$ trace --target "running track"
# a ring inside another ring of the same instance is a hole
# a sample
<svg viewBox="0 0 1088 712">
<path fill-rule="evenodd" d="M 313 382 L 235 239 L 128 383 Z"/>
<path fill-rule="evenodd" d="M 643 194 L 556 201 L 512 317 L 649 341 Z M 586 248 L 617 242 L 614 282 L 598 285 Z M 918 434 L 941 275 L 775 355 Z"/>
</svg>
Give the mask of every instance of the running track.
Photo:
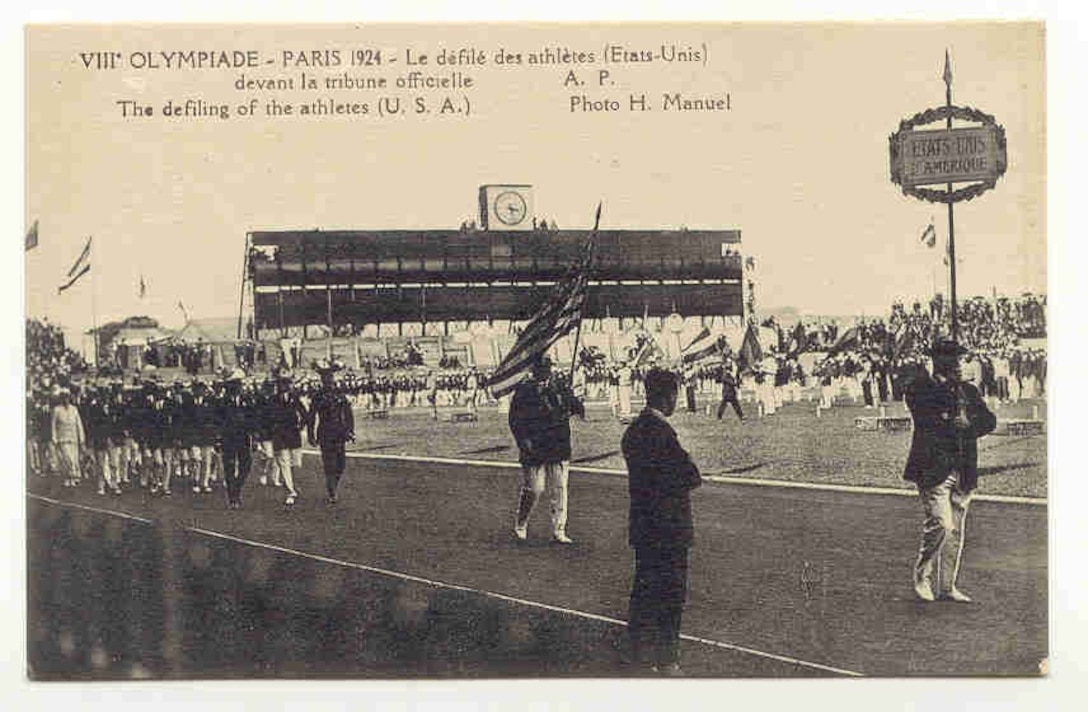
<svg viewBox="0 0 1088 712">
<path fill-rule="evenodd" d="M 979 501 L 972 506 L 961 586 L 975 597 L 974 605 L 915 602 L 909 583 L 909 566 L 915 551 L 919 512 L 915 498 L 883 493 L 709 482 L 693 494 L 698 539 L 691 560 L 691 590 L 684 625 L 684 660 L 687 673 L 700 676 L 915 675 L 1034 675 L 1047 655 L 1047 508 L 1042 503 Z M 631 563 L 626 541 L 626 481 L 601 470 L 572 473 L 569 533 L 578 543 L 569 549 L 547 545 L 546 507 L 535 513 L 528 546 L 516 546 L 508 536 L 516 486 L 516 472 L 508 467 L 352 455 L 337 507 L 328 509 L 321 499 L 317 459 L 310 455 L 300 476 L 303 498 L 290 512 L 278 505 L 279 493 L 249 480 L 245 510 L 228 514 L 220 494 L 197 497 L 184 491 L 167 500 L 133 492 L 119 498 L 98 498 L 88 487 L 69 491 L 52 482 L 30 479 L 30 507 L 101 510 L 105 515 L 180 526 L 193 536 L 310 562 L 309 575 L 345 568 L 387 579 L 443 589 L 471 599 L 506 606 L 527 616 L 550 612 L 585 630 L 603 666 L 521 668 L 536 674 L 629 674 L 619 664 Z"/>
</svg>

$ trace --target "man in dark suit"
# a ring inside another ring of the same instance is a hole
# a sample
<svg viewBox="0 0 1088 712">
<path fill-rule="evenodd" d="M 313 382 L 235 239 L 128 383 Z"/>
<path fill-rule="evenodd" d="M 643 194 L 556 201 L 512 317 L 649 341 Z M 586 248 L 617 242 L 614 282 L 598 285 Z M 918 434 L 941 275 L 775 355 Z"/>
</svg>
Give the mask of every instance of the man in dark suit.
<svg viewBox="0 0 1088 712">
<path fill-rule="evenodd" d="M 680 381 L 675 374 L 654 368 L 644 378 L 647 406 L 628 428 L 621 441 L 629 475 L 629 543 L 635 551 L 635 571 L 629 606 L 629 634 L 635 662 L 651 666 L 652 671 L 679 675 L 679 641 L 681 617 L 687 591 L 688 550 L 692 544 L 694 532 L 689 492 L 703 482 L 698 470 L 666 419 L 675 411 Z"/>
<path fill-rule="evenodd" d="M 913 582 L 916 593 L 923 601 L 944 600 L 969 603 L 970 597 L 955 587 L 963 548 L 964 523 L 972 492 L 977 487 L 977 439 L 994 430 L 996 419 L 986 406 L 975 386 L 962 380 L 958 359 L 966 351 L 952 340 L 939 340 L 932 347 L 933 376 L 922 373 L 907 386 L 905 396 L 914 421 L 913 439 L 903 477 L 917 485 L 925 517 L 919 554 L 914 567 Z"/>
<path fill-rule="evenodd" d="M 314 397 L 307 425 L 308 439 L 311 446 L 320 446 L 327 491 L 327 504 L 336 504 L 338 484 L 346 466 L 346 442 L 355 440 L 353 411 L 343 389 L 336 384 L 334 374 L 343 367 L 339 364 L 322 362 L 315 366 L 321 377 L 321 385 Z"/>
</svg>

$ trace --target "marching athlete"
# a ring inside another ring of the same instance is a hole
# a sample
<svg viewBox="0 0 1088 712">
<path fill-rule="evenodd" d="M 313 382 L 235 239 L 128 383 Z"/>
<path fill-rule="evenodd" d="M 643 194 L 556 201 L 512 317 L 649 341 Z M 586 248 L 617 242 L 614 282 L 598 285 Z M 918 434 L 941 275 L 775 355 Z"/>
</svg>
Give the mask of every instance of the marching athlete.
<svg viewBox="0 0 1088 712">
<path fill-rule="evenodd" d="M 313 403 L 307 427 L 309 445 L 320 447 L 326 482 L 327 504 L 336 504 L 338 485 L 346 465 L 345 443 L 354 440 L 354 420 L 351 405 L 342 390 L 335 382 L 334 375 L 342 367 L 336 363 L 319 362 L 315 367 L 321 377 L 321 384 L 313 399 Z"/>
<path fill-rule="evenodd" d="M 275 480 L 284 484 L 288 492 L 284 505 L 291 506 L 297 501 L 298 493 L 294 481 L 292 468 L 301 466 L 301 432 L 307 425 L 309 418 L 307 411 L 301 402 L 289 375 L 281 373 L 276 380 L 276 392 L 270 406 L 271 430 L 271 440 L 274 453 L 275 473 Z"/>
<path fill-rule="evenodd" d="M 224 381 L 224 396 L 217 405 L 217 417 L 225 483 L 229 508 L 235 510 L 242 508 L 241 492 L 252 466 L 252 457 L 251 453 L 253 434 L 256 429 L 252 400 L 241 390 L 244 373 L 241 369 L 234 369 Z"/>
<path fill-rule="evenodd" d="M 518 541 L 526 541 L 530 515 L 538 499 L 547 488 L 551 494 L 551 521 L 553 541 L 560 544 L 573 544 L 566 531 L 567 521 L 569 464 L 571 453 L 571 436 L 569 420 L 573 414 L 585 415 L 584 405 L 574 395 L 568 384 L 552 376 L 552 364 L 549 357 L 541 355 L 533 365 L 530 378 L 518 385 L 511 402 L 508 423 L 519 450 L 521 477 L 514 535 Z"/>
</svg>

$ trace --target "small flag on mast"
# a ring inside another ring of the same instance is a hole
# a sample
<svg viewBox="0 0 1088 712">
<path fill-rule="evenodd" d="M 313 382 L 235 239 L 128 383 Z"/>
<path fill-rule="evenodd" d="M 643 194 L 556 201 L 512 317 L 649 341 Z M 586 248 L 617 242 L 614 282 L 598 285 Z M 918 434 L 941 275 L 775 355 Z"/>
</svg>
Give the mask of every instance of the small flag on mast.
<svg viewBox="0 0 1088 712">
<path fill-rule="evenodd" d="M 147 286 L 143 275 L 141 275 L 139 282 L 139 298 L 141 299 L 145 298 L 147 291 Z"/>
<path fill-rule="evenodd" d="M 930 248 L 934 247 L 936 242 L 936 234 L 935 227 L 932 221 L 931 221 L 921 235 L 921 242 Z"/>
<path fill-rule="evenodd" d="M 25 237 L 25 250 L 28 251 L 38 246 L 38 220 L 36 219 Z"/>
<path fill-rule="evenodd" d="M 68 281 L 64 284 L 58 287 L 58 293 L 61 293 L 73 286 L 83 275 L 90 271 L 91 267 L 91 249 L 92 239 L 90 236 L 82 252 L 70 269 L 67 274 Z"/>
</svg>

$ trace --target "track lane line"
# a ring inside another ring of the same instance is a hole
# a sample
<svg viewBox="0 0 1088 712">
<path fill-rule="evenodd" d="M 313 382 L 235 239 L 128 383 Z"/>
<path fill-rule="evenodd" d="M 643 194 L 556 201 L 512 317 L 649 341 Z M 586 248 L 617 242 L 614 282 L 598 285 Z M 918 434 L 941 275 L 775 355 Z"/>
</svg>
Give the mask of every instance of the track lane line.
<svg viewBox="0 0 1088 712">
<path fill-rule="evenodd" d="M 917 493 L 912 489 L 800 482 L 759 478 L 746 478 L 712 474 L 703 476 L 705 480 L 725 484 L 850 493 L 855 494 L 886 495 L 916 497 Z M 377 453 L 352 451 L 345 454 L 350 459 L 384 460 L 506 469 L 520 469 L 520 464 L 513 462 Z M 984 494 L 974 494 L 971 501 L 1044 506 L 1048 504 L 1047 498 Z M 573 472 L 627 477 L 626 471 L 613 469 L 571 465 L 569 469 Z M 319 451 L 305 448 L 301 452 L 310 455 L 319 455 Z"/>
<path fill-rule="evenodd" d="M 180 529 L 207 536 L 321 562 L 421 584 L 432 587 L 468 593 L 500 601 L 627 628 L 627 622 L 609 617 L 462 585 L 429 579 L 415 575 L 348 561 L 249 539 L 198 527 L 179 525 Z M 680 639 L 703 645 L 847 677 L 864 677 L 863 673 L 759 650 L 722 641 L 681 633 Z M 69 507 L 132 520 L 153 525 L 153 521 L 122 512 L 68 502 L 28 492 L 29 498 L 63 507 Z"/>
</svg>

